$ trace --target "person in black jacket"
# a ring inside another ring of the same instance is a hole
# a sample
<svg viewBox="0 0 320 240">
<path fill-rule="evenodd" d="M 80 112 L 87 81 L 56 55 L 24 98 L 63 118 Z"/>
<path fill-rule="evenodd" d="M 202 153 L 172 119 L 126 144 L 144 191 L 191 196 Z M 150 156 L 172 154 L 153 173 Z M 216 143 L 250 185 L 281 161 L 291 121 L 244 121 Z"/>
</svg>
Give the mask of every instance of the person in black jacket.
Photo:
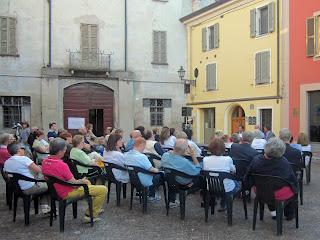
<svg viewBox="0 0 320 240">
<path fill-rule="evenodd" d="M 288 129 L 284 128 L 285 129 L 281 129 L 279 133 L 279 138 L 285 143 L 286 147 L 286 149 L 284 155 L 283 155 L 289 162 L 294 164 L 300 166 L 301 162 L 301 151 L 300 151 L 297 149 L 290 146 L 290 140 L 292 135 Z"/>
<path fill-rule="evenodd" d="M 230 154 L 229 155 L 232 159 L 237 160 L 245 160 L 249 162 L 251 162 L 254 157 L 260 153 L 251 147 L 251 144 L 254 138 L 254 136 L 252 132 L 246 131 L 242 133 L 242 140 L 240 144 L 234 143 L 231 146 Z"/>
<path fill-rule="evenodd" d="M 247 176 L 251 173 L 267 175 L 275 176 L 280 177 L 286 180 L 290 183 L 291 189 L 290 193 L 287 193 L 288 195 L 293 194 L 298 192 L 298 182 L 296 177 L 287 159 L 283 155 L 285 151 L 286 147 L 282 140 L 278 138 L 271 138 L 265 146 L 264 155 L 257 155 L 250 164 L 248 169 Z M 293 204 L 288 204 L 285 208 L 284 214 L 287 218 L 287 220 L 293 219 L 294 215 L 294 208 Z M 275 205 L 268 205 L 270 212 L 275 220 Z M 280 186 L 278 190 L 282 189 L 286 185 Z"/>
</svg>

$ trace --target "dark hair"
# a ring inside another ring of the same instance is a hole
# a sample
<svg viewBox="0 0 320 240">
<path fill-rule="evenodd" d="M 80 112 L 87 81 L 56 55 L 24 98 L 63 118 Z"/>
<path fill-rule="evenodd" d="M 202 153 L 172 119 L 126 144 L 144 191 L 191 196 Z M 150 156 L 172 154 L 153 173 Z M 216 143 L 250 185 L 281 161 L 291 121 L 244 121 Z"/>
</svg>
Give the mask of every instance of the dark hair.
<svg viewBox="0 0 320 240">
<path fill-rule="evenodd" d="M 134 129 L 135 130 L 139 130 L 141 133 L 142 137 L 145 137 L 145 132 L 144 134 L 145 128 L 144 126 L 139 126 Z"/>
<path fill-rule="evenodd" d="M 268 125 L 266 125 L 263 127 L 269 130 L 271 130 L 271 127 Z"/>
<path fill-rule="evenodd" d="M 210 143 L 208 147 L 209 150 L 213 155 L 218 156 L 222 156 L 225 152 L 225 146 L 224 141 L 220 138 L 214 138 Z"/>
<path fill-rule="evenodd" d="M 59 138 L 54 138 L 49 144 L 49 151 L 50 155 L 55 155 L 59 152 L 64 150 L 66 147 L 66 141 L 61 138 L 57 137 Z"/>
<path fill-rule="evenodd" d="M 29 124 L 27 121 L 23 121 L 22 120 L 21 125 L 26 125 L 27 127 L 28 129 L 30 125 Z"/>
<path fill-rule="evenodd" d="M 121 135 L 119 134 L 111 134 L 108 139 L 107 143 L 106 144 L 106 151 L 117 151 L 116 146 L 117 142 L 121 139 L 122 139 Z"/>
<path fill-rule="evenodd" d="M 147 140 L 151 139 L 152 135 L 152 131 L 151 130 L 147 130 L 145 136 L 146 141 Z"/>
<path fill-rule="evenodd" d="M 18 151 L 22 146 L 23 145 L 17 142 L 14 142 L 10 144 L 7 146 L 7 149 L 10 155 L 12 156 L 16 154 L 17 154 Z"/>
<path fill-rule="evenodd" d="M 72 138 L 72 137 L 71 133 L 70 133 L 66 131 L 64 133 L 63 131 L 60 135 L 59 133 L 59 137 L 65 140 L 67 140 L 67 138 Z"/>
<path fill-rule="evenodd" d="M 172 128 L 168 129 L 170 130 L 170 136 L 174 135 L 175 129 L 176 128 Z"/>
<path fill-rule="evenodd" d="M 36 130 L 35 133 L 34 131 L 35 137 L 40 137 L 38 136 L 44 135 L 44 132 L 40 130 Z"/>
<path fill-rule="evenodd" d="M 52 126 L 56 124 L 55 122 L 51 122 L 50 124 L 49 122 L 49 128 L 50 130 Z"/>
</svg>

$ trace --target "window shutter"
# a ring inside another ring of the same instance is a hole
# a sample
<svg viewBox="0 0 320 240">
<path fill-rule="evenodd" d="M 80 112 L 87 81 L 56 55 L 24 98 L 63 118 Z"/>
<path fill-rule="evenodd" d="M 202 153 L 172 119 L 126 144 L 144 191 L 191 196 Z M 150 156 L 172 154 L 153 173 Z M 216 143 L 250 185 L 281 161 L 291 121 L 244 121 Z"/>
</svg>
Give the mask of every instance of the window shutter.
<svg viewBox="0 0 320 240">
<path fill-rule="evenodd" d="M 256 85 L 261 84 L 261 53 L 256 53 L 255 58 L 255 83 Z"/>
<path fill-rule="evenodd" d="M 214 26 L 214 37 L 213 44 L 214 42 L 213 46 L 214 48 L 218 48 L 219 46 L 219 23 L 216 23 Z"/>
<path fill-rule="evenodd" d="M 8 54 L 8 40 L 7 42 L 8 36 L 8 28 L 7 30 L 8 24 L 8 19 L 5 17 L 4 17 L 0 18 L 1 21 L 0 24 L 1 31 L 0 36 L 0 54 Z"/>
<path fill-rule="evenodd" d="M 89 60 L 89 25 L 87 24 L 81 24 L 81 44 L 82 60 Z"/>
<path fill-rule="evenodd" d="M 162 32 L 160 32 L 160 47 L 161 51 L 160 60 L 161 63 L 167 63 L 167 49 L 166 32 L 164 31 Z"/>
<path fill-rule="evenodd" d="M 143 107 L 150 107 L 150 99 L 148 99 L 144 98 L 143 101 Z"/>
<path fill-rule="evenodd" d="M 307 39 L 307 46 L 306 53 L 307 57 L 313 57 L 315 54 L 315 18 L 313 17 L 307 19 L 307 27 L 306 25 L 307 31 L 306 30 L 307 35 L 306 37 Z"/>
<path fill-rule="evenodd" d="M 98 26 L 96 25 L 89 25 L 89 57 L 90 61 L 97 61 L 98 47 Z"/>
<path fill-rule="evenodd" d="M 266 84 L 270 83 L 270 51 L 266 51 L 261 53 L 261 73 L 260 84 Z"/>
<path fill-rule="evenodd" d="M 207 28 L 203 28 L 202 31 L 202 50 L 203 52 L 207 51 Z"/>
<path fill-rule="evenodd" d="M 160 56 L 160 41 L 159 32 L 155 31 L 153 31 L 153 62 L 155 63 L 159 63 L 160 61 L 159 54 Z"/>
<path fill-rule="evenodd" d="M 273 32 L 274 32 L 275 28 L 275 4 L 276 3 L 272 2 L 268 4 L 268 28 L 270 29 L 268 29 L 270 33 Z M 278 5 L 277 7 L 279 7 Z"/>
<path fill-rule="evenodd" d="M 163 102 L 163 107 L 166 108 L 171 108 L 172 107 L 171 100 L 172 99 L 164 99 Z"/>
<path fill-rule="evenodd" d="M 207 91 L 211 90 L 215 90 L 216 88 L 216 64 L 208 64 L 206 67 L 206 79 Z"/>
<path fill-rule="evenodd" d="M 257 37 L 256 36 L 256 10 L 254 9 L 250 11 L 250 34 L 251 38 Z"/>
<path fill-rule="evenodd" d="M 12 18 L 9 18 L 9 47 L 8 45 L 9 54 L 14 55 L 18 54 L 17 53 L 16 48 L 16 19 Z"/>
</svg>

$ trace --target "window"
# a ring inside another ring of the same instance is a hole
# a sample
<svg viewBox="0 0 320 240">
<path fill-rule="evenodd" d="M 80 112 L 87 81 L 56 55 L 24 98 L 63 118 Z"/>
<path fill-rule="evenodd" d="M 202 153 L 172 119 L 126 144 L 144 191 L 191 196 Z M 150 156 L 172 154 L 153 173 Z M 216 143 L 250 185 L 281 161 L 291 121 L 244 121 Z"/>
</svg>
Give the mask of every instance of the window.
<svg viewBox="0 0 320 240">
<path fill-rule="evenodd" d="M 12 97 L 8 96 L 10 97 L 0 97 L 0 105 L 2 105 L 3 117 L 3 127 L 6 128 L 11 128 L 14 124 L 15 123 L 23 121 L 23 120 L 30 121 L 30 97 Z"/>
<path fill-rule="evenodd" d="M 274 32 L 275 20 L 275 4 L 276 3 L 272 2 L 267 5 L 260 8 L 254 9 L 251 10 L 250 15 L 250 34 L 252 38 Z"/>
<path fill-rule="evenodd" d="M 96 62 L 98 58 L 98 25 L 92 24 L 81 24 L 81 46 L 82 60 L 85 61 L 92 62 Z"/>
<path fill-rule="evenodd" d="M 271 130 L 272 128 L 272 109 L 259 109 L 259 117 L 260 127 L 262 130 L 264 126 L 266 126 L 270 127 Z"/>
<path fill-rule="evenodd" d="M 320 142 L 320 91 L 311 91 L 313 92 L 309 92 L 309 131 L 310 141 L 315 142 Z"/>
<path fill-rule="evenodd" d="M 16 20 L 15 18 L 7 17 L 0 17 L 0 55 L 8 55 L 15 56 L 17 55 L 16 42 Z"/>
<path fill-rule="evenodd" d="M 202 31 L 202 49 L 204 52 L 210 50 L 215 49 L 219 47 L 219 24 L 217 23 L 207 28 L 203 28 Z"/>
<path fill-rule="evenodd" d="M 215 62 L 214 64 L 210 64 L 206 65 L 206 87 L 207 91 L 213 90 L 217 90 L 217 65 Z"/>
<path fill-rule="evenodd" d="M 307 37 L 307 45 L 306 54 L 308 57 L 319 56 L 320 54 L 320 15 L 317 15 L 319 16 L 308 18 L 307 21 L 306 28 L 307 28 L 306 32 L 307 34 L 306 39 Z"/>
<path fill-rule="evenodd" d="M 167 64 L 167 46 L 166 31 L 153 31 L 153 60 L 152 64 Z"/>
<path fill-rule="evenodd" d="M 264 52 L 259 52 L 255 54 L 255 85 L 259 85 L 272 83 L 271 82 L 271 69 L 270 51 L 262 51 Z"/>
<path fill-rule="evenodd" d="M 163 126 L 164 118 L 164 109 L 167 108 L 171 108 L 171 99 L 143 99 L 143 107 L 149 107 L 150 109 L 150 125 L 153 126 Z"/>
</svg>

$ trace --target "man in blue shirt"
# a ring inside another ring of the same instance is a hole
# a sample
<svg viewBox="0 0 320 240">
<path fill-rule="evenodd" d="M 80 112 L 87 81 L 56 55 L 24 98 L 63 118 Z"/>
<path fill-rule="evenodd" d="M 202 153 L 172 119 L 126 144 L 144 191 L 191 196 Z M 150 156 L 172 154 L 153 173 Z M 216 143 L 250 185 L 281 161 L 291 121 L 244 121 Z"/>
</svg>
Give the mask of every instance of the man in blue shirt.
<svg viewBox="0 0 320 240">
<path fill-rule="evenodd" d="M 127 165 L 136 166 L 147 170 L 154 173 L 159 173 L 158 169 L 153 167 L 148 158 L 143 152 L 145 148 L 146 144 L 146 140 L 141 137 L 139 137 L 135 139 L 133 149 L 126 153 L 125 154 L 125 164 Z M 154 200 L 160 200 L 160 196 L 155 196 L 155 191 L 161 184 L 161 175 L 159 174 L 153 176 L 141 173 L 138 174 L 140 182 L 143 186 L 148 187 L 149 187 L 149 200 L 153 201 Z"/>
<path fill-rule="evenodd" d="M 201 167 L 197 159 L 195 152 L 192 147 L 188 146 L 188 141 L 185 139 L 177 139 L 173 151 L 171 152 L 164 153 L 161 159 L 161 166 L 165 168 L 170 168 L 187 174 L 192 176 L 200 175 Z M 199 176 L 199 181 L 186 178 L 177 177 L 177 181 L 182 184 L 191 186 L 192 184 L 192 189 L 199 189 L 201 186 L 201 180 Z M 169 191 L 169 203 L 176 203 L 175 198 L 175 193 Z M 183 156 L 186 155 L 190 155 L 192 158 L 192 162 Z"/>
<path fill-rule="evenodd" d="M 130 139 L 126 145 L 125 148 L 125 152 L 127 152 L 133 149 L 135 141 L 136 138 L 141 137 L 142 137 L 141 132 L 138 130 L 133 130 L 130 135 Z"/>
<path fill-rule="evenodd" d="M 57 128 L 57 127 L 56 123 L 52 122 L 53 123 L 49 123 L 49 130 L 47 136 L 48 140 L 50 141 L 57 137 L 57 132 L 56 134 Z"/>
</svg>

